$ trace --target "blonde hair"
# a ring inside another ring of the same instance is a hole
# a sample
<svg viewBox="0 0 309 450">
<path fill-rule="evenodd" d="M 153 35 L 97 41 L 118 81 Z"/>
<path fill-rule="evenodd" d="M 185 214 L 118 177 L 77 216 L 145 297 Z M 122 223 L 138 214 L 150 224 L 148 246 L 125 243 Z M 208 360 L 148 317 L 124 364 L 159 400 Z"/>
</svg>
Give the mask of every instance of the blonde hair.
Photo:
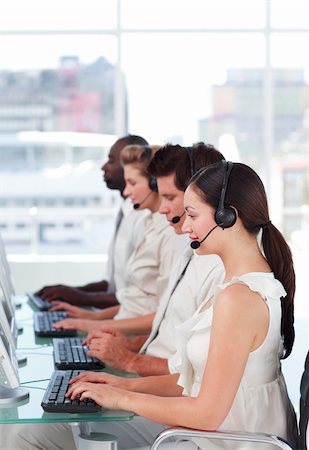
<svg viewBox="0 0 309 450">
<path fill-rule="evenodd" d="M 153 145 L 149 146 L 145 145 L 127 145 L 122 149 L 120 157 L 121 164 L 124 166 L 130 164 L 134 164 L 140 171 L 144 175 L 148 177 L 149 176 L 148 167 L 152 159 L 155 154 L 161 147 L 157 145 Z"/>
</svg>

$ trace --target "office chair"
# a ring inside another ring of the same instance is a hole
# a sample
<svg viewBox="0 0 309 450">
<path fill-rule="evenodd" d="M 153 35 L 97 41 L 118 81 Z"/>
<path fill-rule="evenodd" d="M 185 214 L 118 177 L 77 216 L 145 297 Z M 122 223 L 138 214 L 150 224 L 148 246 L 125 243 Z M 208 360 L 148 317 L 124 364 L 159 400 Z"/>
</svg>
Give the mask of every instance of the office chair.
<svg viewBox="0 0 309 450">
<path fill-rule="evenodd" d="M 271 445 L 271 449 L 290 450 L 307 450 L 306 438 L 309 413 L 309 351 L 306 358 L 305 366 L 300 385 L 300 409 L 299 432 L 299 440 L 297 449 L 293 449 L 288 443 L 278 436 L 268 434 L 251 432 L 223 431 L 202 431 L 178 427 L 166 429 L 160 433 L 152 445 L 150 450 L 158 450 L 160 446 L 165 440 L 176 437 L 186 440 L 190 440 L 194 438 L 198 438 L 229 441 L 255 443 L 262 443 Z"/>
<path fill-rule="evenodd" d="M 165 430 L 160 433 L 152 445 L 150 450 L 158 450 L 161 444 L 166 440 L 174 437 L 181 438 L 185 440 L 191 440 L 194 438 L 199 438 L 215 440 L 234 441 L 236 445 L 237 442 L 259 443 L 270 444 L 272 449 L 283 450 L 294 450 L 292 447 L 279 437 L 267 434 L 250 432 L 217 431 L 202 431 L 177 427 L 178 428 L 170 428 Z M 257 450 L 260 447 L 256 446 Z"/>
<path fill-rule="evenodd" d="M 308 443 L 306 438 L 307 432 L 309 413 L 309 351 L 306 358 L 304 370 L 301 381 L 300 390 L 300 412 L 299 431 L 300 435 L 299 436 L 299 450 L 307 450 L 307 445 Z"/>
</svg>

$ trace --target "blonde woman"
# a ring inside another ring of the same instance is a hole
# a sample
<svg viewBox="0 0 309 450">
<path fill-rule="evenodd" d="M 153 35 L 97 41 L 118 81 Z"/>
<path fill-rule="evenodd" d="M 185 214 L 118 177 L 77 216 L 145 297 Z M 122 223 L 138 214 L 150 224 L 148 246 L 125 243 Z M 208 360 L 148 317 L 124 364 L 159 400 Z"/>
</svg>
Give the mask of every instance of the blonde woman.
<svg viewBox="0 0 309 450">
<path fill-rule="evenodd" d="M 149 213 L 144 220 L 144 236 L 140 243 L 133 253 L 127 264 L 125 276 L 125 287 L 117 291 L 116 295 L 119 305 L 98 311 L 88 311 L 63 302 L 55 302 L 54 310 L 66 310 L 71 317 L 55 324 L 56 327 L 67 329 L 76 329 L 87 333 L 95 329 L 112 325 L 114 319 L 120 319 L 134 317 L 156 311 L 162 293 L 166 289 L 171 268 L 177 264 L 176 260 L 182 249 L 183 238 L 176 235 L 166 221 L 165 217 L 158 212 L 161 200 L 157 189 L 156 180 L 149 175 L 147 169 L 154 155 L 159 148 L 158 146 L 149 146 L 131 145 L 125 147 L 121 153 L 121 159 L 124 169 L 124 175 L 126 186 L 123 195 L 130 198 L 136 210 L 148 209 Z"/>
</svg>

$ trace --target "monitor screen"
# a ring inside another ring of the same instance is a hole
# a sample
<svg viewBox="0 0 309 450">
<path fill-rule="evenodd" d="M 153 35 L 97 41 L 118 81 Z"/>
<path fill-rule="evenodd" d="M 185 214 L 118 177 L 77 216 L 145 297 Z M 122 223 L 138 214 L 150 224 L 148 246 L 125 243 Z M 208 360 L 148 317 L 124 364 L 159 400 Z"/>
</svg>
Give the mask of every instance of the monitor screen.
<svg viewBox="0 0 309 450">
<path fill-rule="evenodd" d="M 3 328 L 2 323 L 0 323 L 0 406 L 9 406 L 19 401 L 26 400 L 29 396 L 28 390 L 20 386 L 20 383 L 18 371 L 18 365 L 14 347 L 10 343 L 7 339 L 6 331 Z"/>
<path fill-rule="evenodd" d="M 24 388 L 20 387 L 18 368 L 18 362 L 15 351 L 16 350 L 18 329 L 17 328 L 15 317 L 14 290 L 9 266 L 7 260 L 3 242 L 0 235 L 0 405 L 5 407 L 26 399 L 29 397 L 29 392 Z"/>
<path fill-rule="evenodd" d="M 0 287 L 2 291 L 3 297 L 3 301 L 5 302 L 5 306 L 4 307 L 9 320 L 10 322 L 11 318 L 15 315 L 15 309 L 14 300 L 11 291 L 7 282 L 7 276 L 4 269 L 3 264 L 2 265 L 0 261 Z"/>
<path fill-rule="evenodd" d="M 6 339 L 13 348 L 16 349 L 17 344 L 17 340 L 13 336 L 10 324 L 7 318 L 7 316 L 4 309 L 2 301 L 0 301 L 0 326 L 6 338 Z"/>
<path fill-rule="evenodd" d="M 12 278 L 12 274 L 10 268 L 7 258 L 4 243 L 0 233 L 0 264 L 2 267 L 2 271 L 4 275 L 4 280 L 6 284 L 9 295 L 12 297 L 15 295 L 15 291 Z"/>
<path fill-rule="evenodd" d="M 2 324 L 0 324 L 0 386 L 7 388 L 15 388 L 19 387 L 18 367 L 14 349 L 7 340 L 5 332 L 3 331 Z"/>
<path fill-rule="evenodd" d="M 12 301 L 12 298 L 5 287 L 4 282 L 3 284 L 4 275 L 2 270 L 1 269 L 1 263 L 0 265 L 0 301 L 5 312 L 7 319 L 9 323 L 10 327 L 15 343 L 17 342 L 18 330 L 18 329 L 15 317 L 15 309 L 14 305 Z"/>
</svg>

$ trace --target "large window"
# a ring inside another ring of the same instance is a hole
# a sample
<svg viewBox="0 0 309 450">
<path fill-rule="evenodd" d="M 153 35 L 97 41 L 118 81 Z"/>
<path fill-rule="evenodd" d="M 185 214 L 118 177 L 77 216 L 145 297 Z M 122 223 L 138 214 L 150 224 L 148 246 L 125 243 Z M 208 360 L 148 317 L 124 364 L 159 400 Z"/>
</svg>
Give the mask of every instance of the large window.
<svg viewBox="0 0 309 450">
<path fill-rule="evenodd" d="M 228 159 L 240 160 L 253 166 L 262 176 L 270 197 L 270 205 L 274 221 L 292 242 L 305 242 L 308 235 L 308 206 L 309 66 L 309 0 L 172 0 L 0 0 L 0 196 L 1 232 L 11 252 L 71 252 L 92 253 L 105 251 L 107 238 L 112 232 L 112 220 L 118 200 L 116 192 L 109 192 L 103 184 L 100 168 L 110 145 L 116 137 L 128 132 L 140 134 L 152 143 L 161 144 L 168 141 L 188 145 L 201 139 L 218 146 Z"/>
</svg>

